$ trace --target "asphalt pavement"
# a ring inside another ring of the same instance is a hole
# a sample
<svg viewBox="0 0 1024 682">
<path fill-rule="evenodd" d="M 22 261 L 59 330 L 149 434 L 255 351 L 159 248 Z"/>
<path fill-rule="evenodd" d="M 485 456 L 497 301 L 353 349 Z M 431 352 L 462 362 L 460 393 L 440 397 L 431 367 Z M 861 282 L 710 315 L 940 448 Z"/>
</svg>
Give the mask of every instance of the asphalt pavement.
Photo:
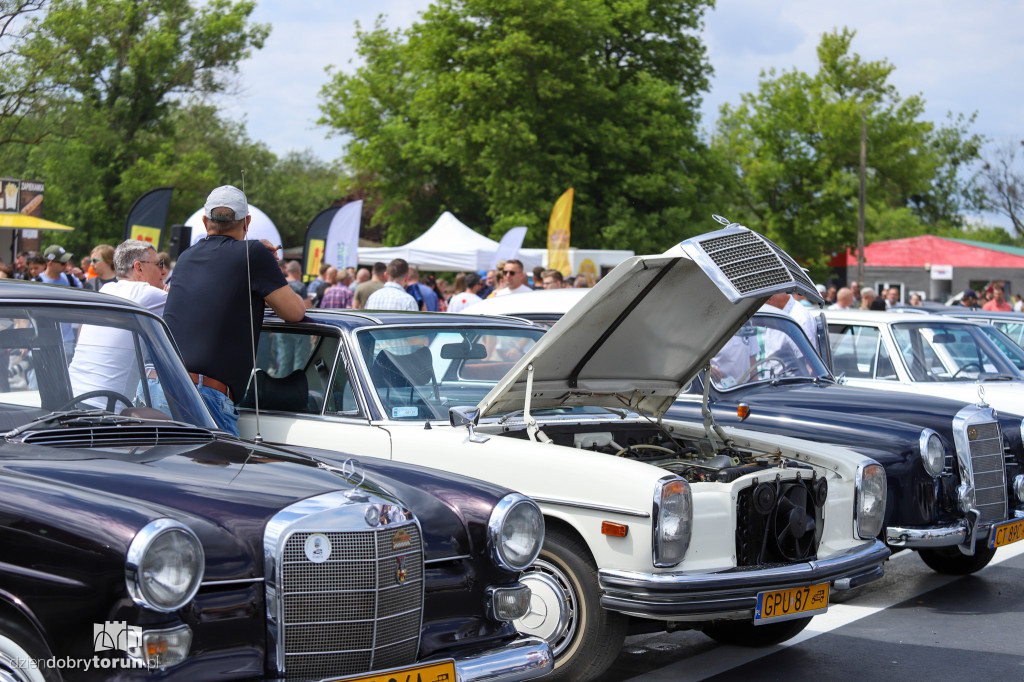
<svg viewBox="0 0 1024 682">
<path fill-rule="evenodd" d="M 939 575 L 927 567 L 914 552 L 900 552 L 885 564 L 885 577 L 856 591 L 835 593 L 828 612 L 814 618 L 806 630 L 786 643 L 761 650 L 718 644 L 697 631 L 630 636 L 611 669 L 600 678 L 600 682 L 711 680 L 715 682 L 856 680 L 1024 680 L 1024 649 L 1021 632 L 1024 621 L 1024 541 L 1000 549 L 991 564 L 975 575 L 960 577 Z"/>
</svg>

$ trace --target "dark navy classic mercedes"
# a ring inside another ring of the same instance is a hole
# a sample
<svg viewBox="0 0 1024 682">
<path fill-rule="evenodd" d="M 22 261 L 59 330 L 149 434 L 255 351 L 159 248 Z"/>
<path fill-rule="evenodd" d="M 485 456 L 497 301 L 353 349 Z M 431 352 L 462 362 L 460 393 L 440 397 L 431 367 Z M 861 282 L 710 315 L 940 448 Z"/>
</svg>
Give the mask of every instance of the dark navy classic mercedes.
<svg viewBox="0 0 1024 682">
<path fill-rule="evenodd" d="M 841 385 L 831 374 L 799 326 L 789 316 L 764 309 L 745 324 L 711 362 L 711 382 L 703 372 L 666 414 L 677 419 L 703 419 L 702 406 L 705 392 L 713 423 L 843 445 L 873 458 L 885 467 L 888 487 L 883 538 L 892 549 L 913 548 L 934 571 L 959 574 L 975 573 L 989 563 L 998 547 L 1024 538 L 1024 450 L 1021 439 L 1021 416 L 998 413 L 980 399 L 978 404 Z"/>
<path fill-rule="evenodd" d="M 526 680 L 550 671 L 553 661 L 547 643 L 517 634 L 510 622 L 526 614 L 530 590 L 519 582 L 520 572 L 535 560 L 543 541 L 543 522 L 536 503 L 507 489 L 451 474 L 369 458 L 341 458 L 309 449 L 299 452 L 240 441 L 217 430 L 188 377 L 160 319 L 129 302 L 106 295 L 41 284 L 3 282 L 0 286 L 0 545 L 0 680 L 20 682 L 67 680 L 322 680 L 389 670 L 383 679 Z"/>
</svg>

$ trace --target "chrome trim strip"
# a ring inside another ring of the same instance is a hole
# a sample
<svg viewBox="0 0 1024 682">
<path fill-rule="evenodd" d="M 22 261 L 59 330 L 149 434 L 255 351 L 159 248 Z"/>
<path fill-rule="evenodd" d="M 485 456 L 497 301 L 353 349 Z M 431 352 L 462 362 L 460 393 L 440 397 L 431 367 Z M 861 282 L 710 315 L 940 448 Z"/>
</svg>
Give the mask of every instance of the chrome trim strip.
<svg viewBox="0 0 1024 682">
<path fill-rule="evenodd" d="M 250 578 L 246 579 L 221 580 L 207 581 L 201 582 L 201 587 L 212 587 L 226 585 L 253 584 L 264 582 L 264 578 Z"/>
<path fill-rule="evenodd" d="M 451 557 L 447 557 L 436 559 L 425 560 L 424 563 L 425 566 L 435 564 L 449 562 L 451 561 L 468 560 L 472 558 L 471 555 L 456 555 Z"/>
<path fill-rule="evenodd" d="M 609 513 L 642 518 L 651 518 L 651 513 L 628 509 L 615 507 L 596 505 L 585 503 L 532 496 L 538 504 L 549 504 L 555 506 L 559 506 L 582 509 L 586 509 L 605 513 Z"/>
</svg>

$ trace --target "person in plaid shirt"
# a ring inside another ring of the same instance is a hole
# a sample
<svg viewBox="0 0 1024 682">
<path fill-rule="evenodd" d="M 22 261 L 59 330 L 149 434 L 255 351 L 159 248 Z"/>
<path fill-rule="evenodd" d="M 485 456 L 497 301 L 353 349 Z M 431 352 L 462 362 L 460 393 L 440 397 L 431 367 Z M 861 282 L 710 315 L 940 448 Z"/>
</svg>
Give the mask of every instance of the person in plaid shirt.
<svg viewBox="0 0 1024 682">
<path fill-rule="evenodd" d="M 352 281 L 353 277 L 346 268 L 337 272 L 337 279 L 335 284 L 326 289 L 320 302 L 320 308 L 351 308 L 354 296 L 354 291 L 347 285 Z"/>
</svg>

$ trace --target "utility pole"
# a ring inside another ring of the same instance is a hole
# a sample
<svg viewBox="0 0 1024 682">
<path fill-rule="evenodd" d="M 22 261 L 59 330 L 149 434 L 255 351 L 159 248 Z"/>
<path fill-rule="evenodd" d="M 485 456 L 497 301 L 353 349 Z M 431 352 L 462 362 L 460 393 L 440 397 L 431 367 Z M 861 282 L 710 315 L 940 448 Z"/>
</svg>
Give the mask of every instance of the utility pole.
<svg viewBox="0 0 1024 682">
<path fill-rule="evenodd" d="M 865 259 L 864 255 L 865 243 L 865 211 L 866 189 L 866 114 L 862 111 L 860 146 L 859 189 L 859 210 L 857 232 L 857 282 L 864 288 L 864 275 Z"/>
</svg>

